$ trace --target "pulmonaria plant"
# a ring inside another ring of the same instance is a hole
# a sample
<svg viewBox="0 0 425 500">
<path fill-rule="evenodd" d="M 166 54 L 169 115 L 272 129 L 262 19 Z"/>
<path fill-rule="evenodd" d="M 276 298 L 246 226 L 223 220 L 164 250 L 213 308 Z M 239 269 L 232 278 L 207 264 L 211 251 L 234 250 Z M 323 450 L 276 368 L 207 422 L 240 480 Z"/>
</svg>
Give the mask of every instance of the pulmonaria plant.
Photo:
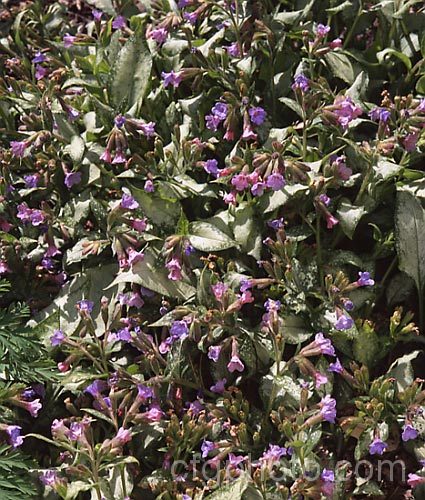
<svg viewBox="0 0 425 500">
<path fill-rule="evenodd" d="M 419 494 L 425 479 L 421 451 L 424 410 L 420 344 L 415 337 L 425 329 L 423 207 L 424 177 L 421 165 L 424 149 L 425 99 L 422 32 L 425 12 L 419 3 L 360 9 L 326 0 L 298 6 L 280 2 L 181 0 L 174 2 L 101 2 L 7 2 L 1 11 L 3 48 L 0 52 L 0 275 L 11 283 L 1 282 L 0 347 L 1 461 L 12 471 L 0 485 L 0 498 L 7 498 L 15 484 L 21 498 L 142 498 L 184 499 L 217 496 L 306 499 L 382 496 Z M 404 459 L 408 476 L 396 485 L 374 466 L 381 460 Z M 347 478 L 337 464 L 349 462 L 353 472 L 359 460 L 371 461 L 370 479 Z"/>
</svg>

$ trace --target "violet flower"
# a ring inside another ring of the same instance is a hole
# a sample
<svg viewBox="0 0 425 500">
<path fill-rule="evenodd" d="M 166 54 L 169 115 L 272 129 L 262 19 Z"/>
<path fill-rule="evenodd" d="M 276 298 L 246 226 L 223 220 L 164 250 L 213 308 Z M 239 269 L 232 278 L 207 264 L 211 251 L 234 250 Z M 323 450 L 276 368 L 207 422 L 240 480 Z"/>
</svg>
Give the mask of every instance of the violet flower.
<svg viewBox="0 0 425 500">
<path fill-rule="evenodd" d="M 163 83 L 165 88 L 171 85 L 175 88 L 177 88 L 180 84 L 182 80 L 182 76 L 180 72 L 177 72 L 177 73 L 172 70 L 171 72 L 167 73 L 163 71 L 160 76 L 163 78 Z"/>
<path fill-rule="evenodd" d="M 383 442 L 380 438 L 375 438 L 369 446 L 369 453 L 372 455 L 379 454 L 377 455 L 382 455 L 387 448 L 388 447 L 387 443 Z"/>
<path fill-rule="evenodd" d="M 336 415 L 336 400 L 331 397 L 330 395 L 326 395 L 325 397 L 321 399 L 321 401 L 319 405 L 321 406 L 320 413 L 323 419 L 331 423 L 335 423 Z"/>
<path fill-rule="evenodd" d="M 416 439 L 418 436 L 418 432 L 413 426 L 409 424 L 405 424 L 403 428 L 402 436 L 402 440 L 405 442 L 407 441 Z"/>
</svg>

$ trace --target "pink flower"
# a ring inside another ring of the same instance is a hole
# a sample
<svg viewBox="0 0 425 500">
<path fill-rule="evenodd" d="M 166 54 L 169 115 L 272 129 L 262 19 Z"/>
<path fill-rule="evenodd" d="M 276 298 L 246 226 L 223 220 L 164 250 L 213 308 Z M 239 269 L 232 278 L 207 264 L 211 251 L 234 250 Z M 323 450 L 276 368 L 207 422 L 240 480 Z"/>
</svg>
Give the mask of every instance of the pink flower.
<svg viewBox="0 0 425 500">
<path fill-rule="evenodd" d="M 153 39 L 159 45 L 163 44 L 167 38 L 168 34 L 168 31 L 164 28 L 155 28 L 149 33 L 149 37 Z"/>
<path fill-rule="evenodd" d="M 234 186 L 237 191 L 242 191 L 247 188 L 249 187 L 249 178 L 247 174 L 243 173 L 239 173 L 232 178 L 231 182 L 232 186 Z"/>
<path fill-rule="evenodd" d="M 415 150 L 416 148 L 417 141 L 419 137 L 419 132 L 415 132 L 407 135 L 403 140 L 403 145 L 406 150 L 406 151 L 411 152 Z"/>
<path fill-rule="evenodd" d="M 408 476 L 407 484 L 412 488 L 414 488 L 421 484 L 425 483 L 425 477 L 421 476 L 418 475 L 413 473 L 409 473 Z"/>
<path fill-rule="evenodd" d="M 342 128 L 346 129 L 351 121 L 360 116 L 364 112 L 361 108 L 355 105 L 350 97 L 342 96 L 340 95 L 336 97 L 333 107 L 333 113 L 336 117 L 338 122 L 342 127 Z"/>
<path fill-rule="evenodd" d="M 326 215 L 327 229 L 332 229 L 334 225 L 338 224 L 339 222 L 332 214 L 328 213 Z"/>
<path fill-rule="evenodd" d="M 182 269 L 180 261 L 176 258 L 172 258 L 166 263 L 166 267 L 169 271 L 168 278 L 169 279 L 173 281 L 180 281 L 182 278 Z"/>
<path fill-rule="evenodd" d="M 145 218 L 143 219 L 136 219 L 131 221 L 131 227 L 137 231 L 140 232 L 144 232 L 147 226 L 147 219 Z"/>
</svg>

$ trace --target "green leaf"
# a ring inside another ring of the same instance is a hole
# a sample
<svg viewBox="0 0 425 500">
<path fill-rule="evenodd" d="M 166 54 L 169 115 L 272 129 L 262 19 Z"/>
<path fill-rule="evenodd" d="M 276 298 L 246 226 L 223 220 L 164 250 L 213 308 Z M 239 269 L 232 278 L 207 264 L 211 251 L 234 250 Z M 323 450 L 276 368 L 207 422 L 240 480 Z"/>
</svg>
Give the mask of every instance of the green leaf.
<svg viewBox="0 0 425 500">
<path fill-rule="evenodd" d="M 248 487 L 248 478 L 246 473 L 241 472 L 239 478 L 230 482 L 230 484 L 224 486 L 213 492 L 208 498 L 211 500 L 241 500 L 243 494 Z"/>
<path fill-rule="evenodd" d="M 141 285 L 162 295 L 187 300 L 197 292 L 194 287 L 182 281 L 173 281 L 167 278 L 168 273 L 164 266 L 159 259 L 159 252 L 154 249 L 150 248 L 145 251 L 145 256 L 143 261 L 133 265 L 132 270 L 124 273 L 120 273 L 110 285 L 113 286 L 119 283 L 136 283 Z"/>
<path fill-rule="evenodd" d="M 310 338 L 313 334 L 310 328 L 308 328 L 303 318 L 302 317 L 293 315 L 285 318 L 281 318 L 283 323 L 282 330 L 282 336 L 285 341 L 290 344 L 296 344 L 301 343 L 305 341 Z"/>
<path fill-rule="evenodd" d="M 420 78 L 417 82 L 416 87 L 416 91 L 421 94 L 425 94 L 425 75 L 424 75 L 420 77 Z"/>
<path fill-rule="evenodd" d="M 357 76 L 355 80 L 352 84 L 350 88 L 345 92 L 346 96 L 350 96 L 355 103 L 361 103 L 365 93 L 368 88 L 369 84 L 369 77 L 367 73 L 362 70 Z"/>
<path fill-rule="evenodd" d="M 297 114 L 301 118 L 303 118 L 303 111 L 301 105 L 296 101 L 290 98 L 284 97 L 280 97 L 278 100 L 284 104 Z"/>
<path fill-rule="evenodd" d="M 341 52 L 329 52 L 324 56 L 325 60 L 331 71 L 335 76 L 350 84 L 354 82 L 359 73 L 355 68 L 349 57 L 345 54 Z"/>
<path fill-rule="evenodd" d="M 387 48 L 379 52 L 377 52 L 376 56 L 378 60 L 381 64 L 387 60 L 388 58 L 393 56 L 397 58 L 404 63 L 404 64 L 409 72 L 412 67 L 412 63 L 407 55 L 394 49 L 390 48 Z"/>
<path fill-rule="evenodd" d="M 276 191 L 271 192 L 273 193 L 267 193 L 261 197 L 260 204 L 260 210 L 266 213 L 270 212 L 281 206 L 285 205 L 292 197 L 298 197 L 300 196 L 309 189 L 308 187 L 300 184 L 286 185 L 282 190 Z"/>
<path fill-rule="evenodd" d="M 260 222 L 256 219 L 252 204 L 242 203 L 236 208 L 233 223 L 233 230 L 236 242 L 240 245 L 241 250 L 252 256 L 258 260 L 260 257 L 262 245 L 261 228 Z"/>
<path fill-rule="evenodd" d="M 208 222 L 199 221 L 190 223 L 190 233 L 189 238 L 193 247 L 201 251 L 209 252 L 210 251 L 221 251 L 236 246 L 236 242 L 227 235 L 212 224 Z"/>
<path fill-rule="evenodd" d="M 146 42 L 144 33 L 140 30 L 138 33 L 130 37 L 120 51 L 112 68 L 109 84 L 109 90 L 113 104 L 117 107 L 121 106 L 126 100 L 128 109 L 135 105 L 139 107 L 146 93 L 149 84 L 152 66 L 152 57 Z"/>
<path fill-rule="evenodd" d="M 386 180 L 397 175 L 403 167 L 400 165 L 387 160 L 383 158 L 377 161 L 377 165 L 372 167 L 376 177 L 381 179 Z"/>
<path fill-rule="evenodd" d="M 146 193 L 144 190 L 135 188 L 136 187 L 131 186 L 131 191 L 134 197 L 140 204 L 141 208 L 150 221 L 155 225 L 175 226 L 179 218 L 181 211 L 179 203 L 163 199 L 155 193 L 151 194 Z"/>
<path fill-rule="evenodd" d="M 82 159 L 84 154 L 85 147 L 85 143 L 83 139 L 79 136 L 75 135 L 71 138 L 71 142 L 67 148 L 72 159 L 75 163 L 79 163 Z"/>
<path fill-rule="evenodd" d="M 87 0 L 87 3 L 103 11 L 112 16 L 116 15 L 116 12 L 113 6 L 112 0 Z"/>
<path fill-rule="evenodd" d="M 345 234 L 352 240 L 353 235 L 358 224 L 365 212 L 365 208 L 362 206 L 356 206 L 351 204 L 350 200 L 343 198 L 337 211 L 337 217 L 340 221 L 340 225 Z"/>
<path fill-rule="evenodd" d="M 353 7 L 353 3 L 352 0 L 345 0 L 345 1 L 338 5 L 334 7 L 326 9 L 326 13 L 327 12 L 331 14 L 335 14 L 339 12 L 341 12 L 349 8 Z"/>
<path fill-rule="evenodd" d="M 412 361 L 417 358 L 417 357 L 422 351 L 416 350 L 399 358 L 393 363 L 391 365 L 387 373 L 387 377 L 392 377 L 396 378 L 397 388 L 400 391 L 404 391 L 414 380 L 414 373 L 412 365 Z"/>
<path fill-rule="evenodd" d="M 419 300 L 423 301 L 423 296 L 425 281 L 425 211 L 418 200 L 412 194 L 402 191 L 398 191 L 397 195 L 395 219 L 395 231 L 396 245 L 399 262 L 399 269 L 403 271 L 411 277 L 415 282 L 419 295 Z"/>
</svg>

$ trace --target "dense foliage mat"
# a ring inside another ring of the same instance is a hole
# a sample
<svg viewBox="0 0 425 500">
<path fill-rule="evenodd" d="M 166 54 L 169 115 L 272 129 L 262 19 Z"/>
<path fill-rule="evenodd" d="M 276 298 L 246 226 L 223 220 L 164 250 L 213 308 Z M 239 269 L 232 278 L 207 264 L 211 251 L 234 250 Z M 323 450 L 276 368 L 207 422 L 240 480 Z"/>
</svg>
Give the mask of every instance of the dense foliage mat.
<svg viewBox="0 0 425 500">
<path fill-rule="evenodd" d="M 425 498 L 425 404 L 424 371 L 425 295 L 425 8 L 422 0 L 133 0 L 2 0 L 0 18 L 0 498 L 115 499 L 278 499 Z"/>
</svg>

